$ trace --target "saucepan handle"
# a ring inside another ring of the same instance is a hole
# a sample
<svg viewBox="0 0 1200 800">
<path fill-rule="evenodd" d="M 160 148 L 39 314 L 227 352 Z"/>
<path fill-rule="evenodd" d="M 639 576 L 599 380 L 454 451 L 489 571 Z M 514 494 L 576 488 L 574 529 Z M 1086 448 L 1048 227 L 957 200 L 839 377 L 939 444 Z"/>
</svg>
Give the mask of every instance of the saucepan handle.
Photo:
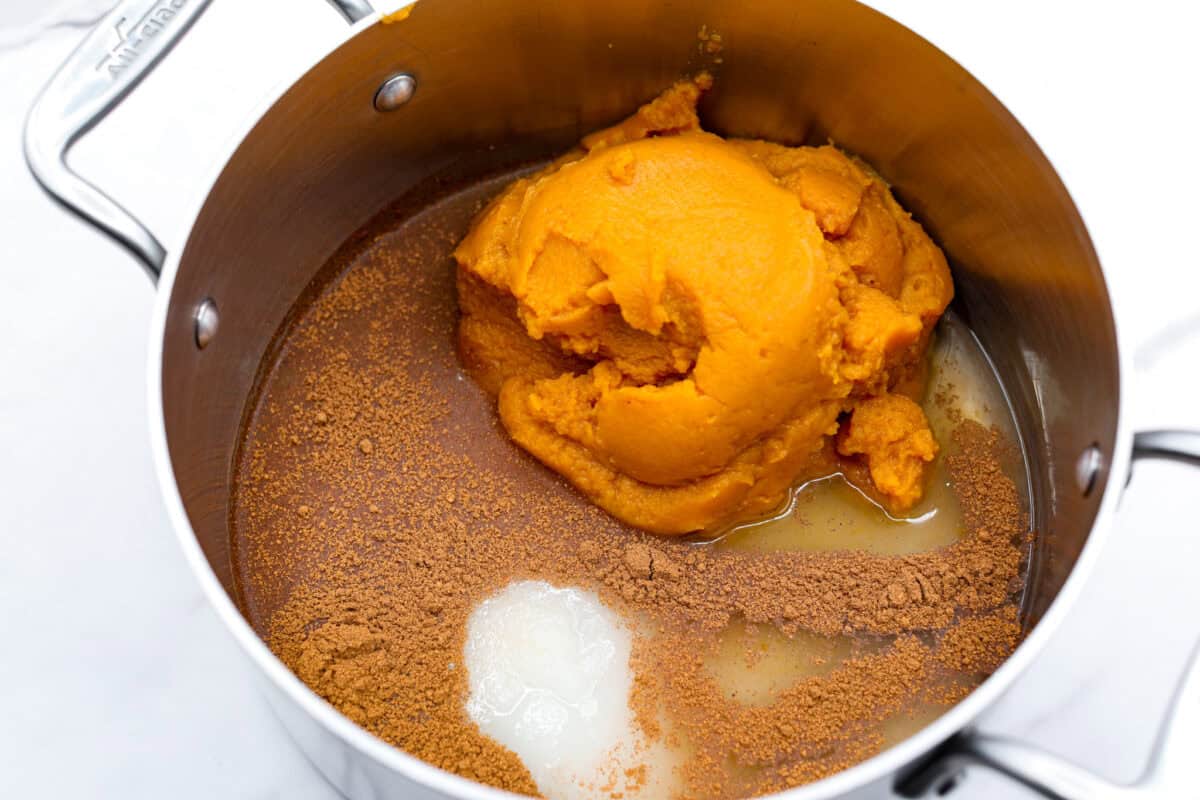
<svg viewBox="0 0 1200 800">
<path fill-rule="evenodd" d="M 967 765 L 982 765 L 998 771 L 1054 800 L 1123 800 L 1180 797 L 1195 786 L 1200 769 L 1195 758 L 1200 751 L 1200 644 L 1196 645 L 1169 706 L 1168 715 L 1159 732 L 1147 767 L 1139 781 L 1130 785 L 1115 784 L 1033 746 L 1009 739 L 976 733 L 963 733 L 944 745 L 932 761 L 897 786 L 902 796 L 916 799 L 948 796 Z M 1200 466 L 1200 431 L 1159 430 L 1139 433 L 1134 436 L 1133 460 L 1166 459 Z"/>
<path fill-rule="evenodd" d="M 46 85 L 29 112 L 24 131 L 24 154 L 35 179 L 58 202 L 116 240 L 140 260 L 153 280 L 157 279 L 167 255 L 161 243 L 145 225 L 103 191 L 74 172 L 65 161 L 70 147 L 120 102 L 176 43 L 211 0 L 123 0 L 95 26 Z M 366 0 L 329 0 L 351 23 L 374 12 Z"/>
<path fill-rule="evenodd" d="M 1133 456 L 1134 461 L 1145 459 L 1161 459 L 1177 461 L 1190 464 L 1194 466 L 1200 466 L 1200 431 L 1168 430 L 1154 430 L 1136 433 L 1134 437 Z"/>
</svg>

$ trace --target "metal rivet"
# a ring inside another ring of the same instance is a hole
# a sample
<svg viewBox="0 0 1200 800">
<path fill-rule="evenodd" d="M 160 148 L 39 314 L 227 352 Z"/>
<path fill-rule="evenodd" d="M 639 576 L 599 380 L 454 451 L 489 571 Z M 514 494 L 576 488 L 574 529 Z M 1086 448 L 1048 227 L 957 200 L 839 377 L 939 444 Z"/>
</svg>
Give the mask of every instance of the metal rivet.
<svg viewBox="0 0 1200 800">
<path fill-rule="evenodd" d="M 374 97 L 374 106 L 377 111 L 384 112 L 394 111 L 409 102 L 415 94 L 416 86 L 416 80 L 411 74 L 401 73 L 388 78 L 380 87 Z"/>
<path fill-rule="evenodd" d="M 1104 466 L 1104 457 L 1098 445 L 1093 443 L 1082 452 L 1076 464 L 1076 476 L 1077 486 L 1084 497 L 1089 496 L 1095 487 L 1098 477 Z"/>
<path fill-rule="evenodd" d="M 219 324 L 219 316 L 215 302 L 211 298 L 206 298 L 197 307 L 194 315 L 195 329 L 195 344 L 200 349 L 204 349 L 216 335 Z"/>
</svg>

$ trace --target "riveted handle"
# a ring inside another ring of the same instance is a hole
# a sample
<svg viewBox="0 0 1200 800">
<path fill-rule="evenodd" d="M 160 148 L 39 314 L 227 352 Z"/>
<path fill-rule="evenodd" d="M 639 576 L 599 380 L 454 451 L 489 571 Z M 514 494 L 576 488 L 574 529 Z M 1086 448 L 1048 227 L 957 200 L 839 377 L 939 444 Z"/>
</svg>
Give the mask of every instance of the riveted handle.
<svg viewBox="0 0 1200 800">
<path fill-rule="evenodd" d="M 1200 643 L 1190 657 L 1158 735 L 1154 750 L 1142 778 L 1130 786 L 1111 783 L 1065 760 L 1023 742 L 971 732 L 958 735 L 945 744 L 930 761 L 897 785 L 897 791 L 905 798 L 932 798 L 950 795 L 966 768 L 979 764 L 998 771 L 1053 800 L 1126 800 L 1176 797 L 1183 788 L 1194 785 L 1199 772 L 1195 763 L 1195 753 L 1200 752 Z M 1200 431 L 1156 430 L 1134 434 L 1133 460 L 1164 459 L 1200 466 Z"/>
<path fill-rule="evenodd" d="M 1134 460 L 1155 459 L 1173 460 L 1200 467 L 1200 431 L 1170 430 L 1154 430 L 1135 433 L 1132 453 Z"/>
<path fill-rule="evenodd" d="M 157 63 L 201 13 L 211 0 L 126 0 L 120 3 L 87 35 L 38 96 L 27 118 L 24 137 L 25 158 L 34 177 L 53 198 L 118 241 L 142 262 L 153 279 L 157 279 L 165 259 L 165 249 L 149 229 L 112 198 L 73 171 L 65 161 L 70 147 L 124 98 Z"/>
<path fill-rule="evenodd" d="M 1053 800 L 1147 800 L 1191 796 L 1184 793 L 1195 785 L 1198 772 L 1195 753 L 1200 752 L 1200 648 L 1199 644 L 1194 650 L 1174 693 L 1167 717 L 1161 727 L 1149 762 L 1141 778 L 1133 784 L 1123 785 L 1112 783 L 1039 748 L 1014 740 L 975 733 L 960 734 L 941 748 L 934 759 L 900 784 L 897 789 L 905 798 L 936 798 L 950 795 L 966 767 L 982 765 L 995 770 Z"/>
<path fill-rule="evenodd" d="M 57 201 L 116 240 L 141 261 L 153 281 L 157 281 L 167 255 L 162 244 L 142 222 L 104 192 L 72 170 L 65 159 L 73 144 L 112 110 L 163 57 L 203 11 L 211 0 L 123 0 L 95 26 L 50 80 L 33 104 L 25 124 L 24 149 L 27 164 L 39 184 Z M 355 22 L 374 12 L 367 0 L 328 0 L 348 21 Z"/>
</svg>

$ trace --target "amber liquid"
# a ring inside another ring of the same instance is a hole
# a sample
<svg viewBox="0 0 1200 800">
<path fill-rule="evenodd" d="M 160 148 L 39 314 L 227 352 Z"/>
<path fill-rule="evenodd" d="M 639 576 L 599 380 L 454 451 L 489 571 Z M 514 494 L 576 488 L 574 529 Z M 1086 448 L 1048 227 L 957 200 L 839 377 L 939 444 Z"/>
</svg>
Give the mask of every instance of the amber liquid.
<svg viewBox="0 0 1200 800">
<path fill-rule="evenodd" d="M 930 355 L 930 379 L 923 407 L 942 451 L 931 469 L 923 500 L 903 516 L 894 516 L 839 474 L 804 483 L 795 489 L 785 509 L 771 519 L 738 526 L 716 540 L 716 546 L 754 551 L 864 551 L 888 556 L 931 551 L 953 543 L 964 535 L 962 516 L 945 463 L 945 455 L 953 450 L 951 412 L 1000 429 L 1008 440 L 1016 442 L 1014 418 L 999 381 L 982 348 L 966 326 L 950 313 L 941 321 Z M 1023 462 L 1004 465 L 1020 488 L 1028 484 Z"/>
<path fill-rule="evenodd" d="M 961 511 L 944 459 L 954 449 L 952 414 L 998 428 L 1007 440 L 1019 444 L 1013 414 L 1000 382 L 983 349 L 965 324 L 952 314 L 947 314 L 939 325 L 930 355 L 930 379 L 923 407 L 942 450 L 931 471 L 923 500 L 905 516 L 894 516 L 839 474 L 798 485 L 784 511 L 769 519 L 737 527 L 712 542 L 712 546 L 753 551 L 864 551 L 884 555 L 900 555 L 930 551 L 953 544 L 966 534 Z M 788 637 L 771 626 L 747 626 L 739 622 L 725 629 L 716 652 L 705 663 L 729 699 L 749 705 L 769 705 L 777 694 L 803 679 L 828 675 L 851 658 L 880 651 L 890 643 L 891 637 L 852 636 L 828 637 L 802 631 Z M 947 710 L 944 705 L 918 703 L 887 719 L 881 731 L 888 746 L 915 734 Z M 1028 503 L 1028 482 L 1024 460 L 1017 456 L 1004 466 Z"/>
</svg>

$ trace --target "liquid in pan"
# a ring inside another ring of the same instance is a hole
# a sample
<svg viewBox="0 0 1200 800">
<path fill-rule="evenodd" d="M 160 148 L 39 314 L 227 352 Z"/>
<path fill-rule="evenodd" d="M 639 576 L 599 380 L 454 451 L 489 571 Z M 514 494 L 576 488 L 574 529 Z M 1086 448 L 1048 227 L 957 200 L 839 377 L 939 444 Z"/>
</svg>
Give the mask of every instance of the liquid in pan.
<svg viewBox="0 0 1200 800">
<path fill-rule="evenodd" d="M 801 364 L 765 358 L 758 396 L 802 385 L 806 402 L 769 397 L 779 411 L 757 415 L 693 460 L 659 447 L 665 468 L 638 449 L 636 438 L 589 435 L 587 412 L 626 388 L 672 389 L 706 370 L 704 350 L 685 328 L 713 325 L 668 291 L 657 294 L 677 335 L 665 335 L 640 275 L 580 262 L 567 244 L 588 213 L 577 190 L 531 197 L 512 188 L 591 168 L 616 183 L 688 168 L 703 172 L 727 154 L 721 171 L 763 177 L 808 214 L 806 227 L 785 219 L 772 241 L 810 248 L 808 264 L 838 249 L 867 197 L 886 211 L 895 202 L 868 169 L 836 151 L 798 154 L 768 143 L 725 144 L 652 105 L 549 167 L 528 167 L 464 185 L 437 185 L 403 199 L 344 246 L 299 303 L 264 365 L 238 453 L 232 522 L 240 598 L 252 624 L 291 669 L 346 715 L 382 738 L 446 770 L 513 791 L 557 797 L 757 795 L 816 780 L 864 760 L 913 732 L 970 692 L 1010 654 L 1021 637 L 1019 607 L 1030 538 L 1025 469 L 1011 412 L 985 354 L 961 320 L 941 313 L 949 294 L 922 292 L 911 322 L 890 318 L 881 296 L 899 303 L 905 287 L 872 262 L 830 279 L 816 313 L 842 347 L 857 317 L 885 321 L 859 338 L 879 353 Z M 527 224 L 495 210 L 507 201 L 546 215 L 556 258 L 549 282 L 496 269 L 506 226 Z M 898 435 L 851 435 L 855 414 L 894 394 L 908 423 L 877 425 Z M 769 351 L 788 343 L 770 339 L 786 321 L 749 299 L 734 316 L 761 329 Z M 735 469 L 752 480 L 742 497 L 693 491 L 697 484 Z M 606 290 L 561 292 L 566 271 L 606 268 Z M 858 204 L 804 206 L 815 197 L 838 197 L 837 176 L 866 180 Z M 798 419 L 808 425 L 803 446 L 762 445 Z M 698 295 L 722 279 L 698 272 L 684 288 Z M 922 424 L 937 447 L 905 446 Z M 554 203 L 575 203 L 570 217 L 556 218 Z M 602 676 L 585 672 L 599 662 L 612 665 Z M 573 725 L 608 733 L 587 739 Z M 780 282 L 801 292 L 814 283 Z M 888 451 L 903 463 L 888 471 Z"/>
</svg>

